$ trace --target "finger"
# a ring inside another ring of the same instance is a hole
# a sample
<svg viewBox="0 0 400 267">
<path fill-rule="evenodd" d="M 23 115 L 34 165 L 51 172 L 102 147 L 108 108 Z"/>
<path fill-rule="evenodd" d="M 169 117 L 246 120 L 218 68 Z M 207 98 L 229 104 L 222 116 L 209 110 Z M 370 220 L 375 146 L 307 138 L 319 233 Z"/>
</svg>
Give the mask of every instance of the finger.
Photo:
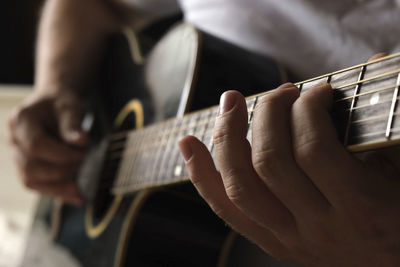
<svg viewBox="0 0 400 267">
<path fill-rule="evenodd" d="M 81 161 L 84 155 L 84 151 L 83 150 L 71 147 L 49 135 L 31 121 L 23 121 L 14 129 L 14 136 L 15 142 L 28 157 L 34 159 L 43 160 L 51 163 L 64 164 L 72 163 Z"/>
<path fill-rule="evenodd" d="M 25 154 L 17 147 L 13 147 L 12 150 L 13 156 L 21 173 L 21 176 L 25 184 L 30 182 L 30 180 L 41 183 L 48 182 L 50 183 L 59 182 L 72 179 L 74 174 L 78 168 L 78 164 L 70 165 L 58 165 L 43 161 L 31 160 L 25 156 Z"/>
<path fill-rule="evenodd" d="M 380 52 L 382 53 L 378 53 L 369 58 L 367 62 L 371 62 L 372 61 L 380 58 L 383 57 L 387 56 L 388 54 L 384 52 Z"/>
<path fill-rule="evenodd" d="M 56 108 L 57 116 L 59 123 L 59 128 L 60 134 L 63 140 L 68 143 L 73 145 L 80 146 L 84 146 L 88 144 L 88 136 L 83 132 L 82 127 L 83 112 L 82 112 L 81 108 L 76 106 L 76 101 L 70 102 L 61 102 L 57 103 Z"/>
<path fill-rule="evenodd" d="M 200 194 L 210 206 L 215 213 L 235 229 L 256 243 L 267 252 L 275 257 L 282 258 L 287 254 L 286 250 L 273 234 L 268 230 L 253 222 L 232 203 L 226 194 L 224 186 L 219 173 L 216 169 L 210 154 L 204 144 L 203 144 L 194 137 L 188 135 L 179 142 L 180 149 L 185 159 L 186 165 L 192 182 Z"/>
<path fill-rule="evenodd" d="M 289 211 L 282 204 L 268 189 L 259 178 L 252 165 L 251 158 L 251 149 L 249 143 L 246 138 L 248 125 L 247 116 L 247 108 L 244 98 L 238 92 L 232 91 L 224 93 L 221 97 L 220 113 L 216 120 L 214 132 L 214 141 L 216 157 L 226 191 L 229 198 L 238 208 L 244 212 L 254 221 L 265 227 L 282 234 L 290 233 L 295 227 L 293 218 Z"/>
<path fill-rule="evenodd" d="M 83 203 L 83 199 L 79 192 L 78 187 L 75 182 L 71 181 L 64 181 L 66 182 L 54 183 L 40 183 L 34 182 L 29 185 L 29 189 L 30 188 L 39 192 L 45 195 L 61 198 L 65 202 L 76 205 L 80 205 Z"/>
<path fill-rule="evenodd" d="M 254 168 L 259 176 L 279 200 L 283 202 L 297 219 L 311 218 L 315 219 L 317 214 L 326 213 L 329 209 L 330 204 L 298 166 L 294 159 L 292 148 L 291 132 L 290 127 L 290 118 L 292 105 L 299 96 L 299 90 L 294 84 L 285 84 L 262 98 L 257 105 L 254 113 L 252 139 L 252 157 Z"/>
<path fill-rule="evenodd" d="M 337 138 L 336 131 L 332 123 L 329 111 L 332 103 L 332 88 L 328 85 L 321 85 L 312 89 L 300 97 L 294 104 L 292 110 L 292 125 L 293 147 L 296 161 L 307 175 L 327 198 L 332 205 L 348 205 L 353 202 L 354 195 L 363 192 L 367 192 L 369 185 L 367 175 L 362 167 L 361 163 L 351 156 L 345 149 Z"/>
</svg>

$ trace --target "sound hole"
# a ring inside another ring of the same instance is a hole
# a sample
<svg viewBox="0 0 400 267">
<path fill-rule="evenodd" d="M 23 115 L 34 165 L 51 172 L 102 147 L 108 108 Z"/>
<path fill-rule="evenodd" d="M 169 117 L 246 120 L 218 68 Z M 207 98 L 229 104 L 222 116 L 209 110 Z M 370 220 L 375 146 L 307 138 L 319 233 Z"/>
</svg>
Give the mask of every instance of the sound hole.
<svg viewBox="0 0 400 267">
<path fill-rule="evenodd" d="M 123 152 L 125 148 L 126 140 L 127 140 L 126 136 L 120 133 L 132 129 L 136 122 L 135 115 L 131 113 L 127 115 L 127 116 L 120 127 L 112 132 L 111 136 L 116 135 L 120 136 L 115 139 L 110 139 L 102 167 L 99 177 L 97 191 L 94 202 L 94 222 L 95 224 L 102 219 L 109 208 L 113 201 L 114 197 L 111 193 L 112 186 L 116 177 L 120 163 L 122 159 Z"/>
</svg>

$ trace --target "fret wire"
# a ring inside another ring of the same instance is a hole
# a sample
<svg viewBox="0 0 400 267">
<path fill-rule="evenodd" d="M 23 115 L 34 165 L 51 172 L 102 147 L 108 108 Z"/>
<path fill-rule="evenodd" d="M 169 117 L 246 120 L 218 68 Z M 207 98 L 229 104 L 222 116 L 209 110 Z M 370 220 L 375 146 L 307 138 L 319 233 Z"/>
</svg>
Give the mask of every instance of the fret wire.
<svg viewBox="0 0 400 267">
<path fill-rule="evenodd" d="M 396 55 L 391 55 L 393 56 L 383 58 L 379 60 L 367 63 L 362 64 L 336 72 L 315 78 L 296 84 L 299 88 L 300 92 L 303 88 L 303 86 L 307 81 L 311 82 L 317 80 L 322 77 L 328 77 L 329 82 L 329 76 L 336 75 L 334 74 L 342 73 L 349 70 L 358 68 L 364 66 L 370 65 L 374 63 L 383 61 L 392 58 L 400 56 L 400 52 Z M 113 147 L 115 148 L 122 145 L 120 143 L 118 146 L 118 138 L 123 138 L 126 134 L 126 132 L 121 132 L 114 135 L 110 136 L 110 143 L 116 140 L 117 144 Z M 154 136 L 150 136 L 155 139 L 150 139 L 155 141 L 150 143 L 155 144 L 164 145 L 166 140 L 156 138 L 161 134 L 154 132 Z M 369 80 L 366 79 L 356 84 L 350 84 L 344 85 L 333 89 L 338 90 L 345 88 L 343 87 L 348 87 L 352 85 L 362 85 L 362 83 Z M 213 132 L 212 129 L 208 131 L 207 128 L 211 122 L 210 120 L 206 125 L 203 136 L 207 135 L 209 133 L 212 135 Z M 391 88 L 396 87 L 397 92 L 396 97 L 394 95 L 395 103 L 399 99 L 398 95 L 399 91 L 399 79 L 397 85 L 389 87 Z M 254 108 L 251 110 L 249 109 L 250 116 L 249 123 L 251 123 L 254 115 Z M 386 74 L 381 74 L 376 76 L 369 79 L 377 78 L 387 76 Z M 356 96 L 360 96 L 375 92 L 377 91 L 375 90 Z M 391 117 L 398 116 L 399 114 L 394 112 L 394 109 Z M 269 94 L 271 92 L 263 92 L 265 93 L 258 94 L 258 96 Z M 354 101 L 355 97 L 357 97 L 353 95 L 350 99 Z M 360 108 L 353 106 L 353 110 Z M 398 130 L 397 128 L 391 130 L 392 132 Z M 116 155 L 117 153 L 116 151 L 115 153 L 111 153 L 111 155 Z M 396 103 L 394 104 L 392 100 L 392 106 L 394 105 L 396 107 Z M 174 131 L 171 131 L 169 133 L 173 135 Z M 213 146 L 210 152 L 214 151 Z M 374 117 L 369 120 L 376 119 L 376 117 Z M 163 123 L 170 123 L 170 121 L 167 121 Z M 141 184 L 145 183 L 145 181 L 141 181 Z M 189 125 L 190 129 L 192 126 L 190 123 Z M 138 130 L 138 132 L 142 132 L 142 130 Z M 205 112 L 203 110 L 198 112 Z M 201 125 L 197 125 L 198 128 Z M 400 80 L 400 74 L 399 77 Z M 212 144 L 212 138 L 211 141 Z M 255 96 L 250 96 L 253 97 Z M 214 107 L 210 108 L 211 109 Z M 389 73 L 390 76 L 390 72 Z"/>
<path fill-rule="evenodd" d="M 165 146 L 165 152 L 161 160 L 161 164 L 158 172 L 156 175 L 156 181 L 161 180 L 164 178 L 166 171 L 167 173 L 168 164 L 167 164 L 170 157 L 169 155 L 172 153 L 171 148 L 172 147 L 173 148 L 174 147 L 174 143 L 175 137 L 172 133 L 172 131 L 167 131 L 168 137 Z M 180 123 L 178 121 L 174 121 L 170 128 L 173 129 Z"/>
<path fill-rule="evenodd" d="M 366 105 L 354 107 L 356 108 L 352 109 L 354 110 L 352 111 L 357 110 L 370 107 L 372 105 L 370 104 L 366 104 Z M 392 101 L 392 98 L 391 100 L 387 100 L 382 102 L 377 103 L 376 105 L 384 104 Z M 397 100 L 400 100 L 400 98 L 399 96 Z M 349 109 L 345 110 L 343 111 L 349 111 Z"/>
<path fill-rule="evenodd" d="M 173 167 L 174 169 L 173 176 L 170 177 L 181 177 L 184 170 L 185 166 L 184 160 L 177 145 L 175 146 L 176 154 L 176 155 Z M 180 139 L 187 135 L 188 131 L 188 125 L 192 125 L 192 120 L 194 116 L 195 115 L 191 114 L 186 117 L 187 122 L 188 121 L 187 125 L 185 122 L 182 126 L 177 136 L 175 144 L 176 143 L 177 144 Z"/>
<path fill-rule="evenodd" d="M 311 82 L 325 78 L 329 76 L 332 76 L 346 72 L 365 66 L 372 65 L 381 62 L 387 61 L 394 58 L 399 57 L 400 57 L 400 52 L 384 57 L 380 58 L 367 62 L 361 64 L 355 65 L 351 67 L 347 68 L 337 71 L 327 74 L 323 75 L 296 83 L 296 85 L 301 84 L 303 84 Z"/>
<path fill-rule="evenodd" d="M 385 135 L 386 131 L 386 130 L 382 131 L 380 131 L 369 133 L 365 133 L 354 137 L 356 138 L 372 136 L 381 135 Z M 396 128 L 391 129 L 391 133 L 398 132 L 400 132 L 400 127 Z M 385 136 L 384 139 L 386 139 Z"/>
<path fill-rule="evenodd" d="M 142 164 L 146 156 L 146 151 L 143 151 L 143 146 L 147 143 L 148 137 L 152 135 L 154 130 L 154 127 L 151 127 L 143 129 L 142 134 L 142 138 L 139 144 L 137 151 L 134 151 L 135 149 L 130 150 L 133 151 L 134 155 L 135 155 L 131 165 L 131 175 L 130 179 L 129 184 L 132 184 L 139 181 L 143 179 L 142 174 L 143 168 L 143 164 Z M 140 151 L 143 153 L 138 153 Z"/>
<path fill-rule="evenodd" d="M 207 126 L 207 131 L 209 134 L 209 144 L 205 144 L 207 147 L 213 159 L 215 159 L 214 148 L 213 136 L 216 117 L 217 115 L 218 117 L 218 110 L 213 110 L 210 115 L 211 118 L 209 122 L 210 122 Z M 212 124 L 210 123 L 213 122 Z"/>
<path fill-rule="evenodd" d="M 251 110 L 248 122 L 248 127 L 246 136 L 250 143 L 251 143 L 252 133 L 252 127 L 251 123 L 253 119 L 254 113 L 254 111 L 259 99 L 259 97 L 255 97 L 254 102 L 252 105 L 253 106 L 249 109 Z"/>
<path fill-rule="evenodd" d="M 393 88 L 398 85 L 392 85 L 388 86 L 380 88 L 366 92 L 359 94 L 357 94 L 356 97 L 362 96 L 385 90 L 392 88 Z M 149 141 L 143 149 L 147 149 L 152 147 L 156 145 L 160 145 L 160 143 L 150 142 Z M 344 99 L 340 99 L 335 102 L 339 102 L 345 100 L 353 99 L 355 96 L 351 96 Z M 200 125 L 208 123 L 208 121 L 206 120 L 204 120 L 200 122 L 196 125 Z M 171 134 L 176 134 L 180 130 L 175 128 L 172 132 L 171 130 Z M 160 135 L 160 133 L 156 133 L 156 136 Z M 357 109 L 358 108 L 353 108 L 353 110 Z M 192 125 L 194 124 L 190 124 L 188 125 Z M 214 119 L 213 117 L 212 121 Z M 251 112 L 253 112 L 252 110 Z M 254 108 L 253 109 L 254 111 Z M 162 143 L 161 144 L 162 146 Z"/>
<path fill-rule="evenodd" d="M 173 144 L 171 158 L 169 159 L 169 163 L 167 167 L 166 176 L 173 177 L 175 177 L 174 172 L 175 174 L 175 164 L 179 156 L 179 154 L 178 149 L 176 144 L 178 139 L 177 135 L 174 135 L 172 141 Z M 185 124 L 185 123 L 184 119 L 188 117 L 183 117 L 180 121 L 178 128 L 178 136 L 179 134 L 179 133 L 183 128 Z"/>
<path fill-rule="evenodd" d="M 126 164 L 126 159 L 123 159 L 120 165 L 118 170 L 117 171 L 117 177 L 116 181 L 121 184 L 123 184 L 126 179 L 126 177 L 128 174 L 127 167 L 130 165 Z M 121 156 L 120 156 L 118 157 L 111 160 L 116 160 L 121 158 Z M 129 138 L 126 138 L 126 142 L 130 142 Z M 124 153 L 122 151 L 121 155 Z M 110 155 L 109 157 L 111 157 Z"/>
<path fill-rule="evenodd" d="M 198 116 L 197 114 L 191 116 L 190 124 L 192 124 L 193 119 L 194 120 L 194 124 L 195 126 L 191 128 L 188 128 L 191 130 L 186 129 L 185 137 L 186 135 L 190 135 L 195 136 L 195 135 L 197 128 L 197 123 L 200 119 L 201 116 Z M 178 162 L 182 167 L 182 173 L 178 176 L 182 177 L 189 176 L 186 166 L 185 161 L 182 155 L 180 155 L 180 158 Z M 182 135 L 182 137 L 180 139 L 184 137 Z"/>
<path fill-rule="evenodd" d="M 302 92 L 304 84 L 306 83 L 304 82 L 305 83 L 301 83 L 296 86 L 298 87 L 300 94 Z"/>
<path fill-rule="evenodd" d="M 172 177 L 181 177 L 185 168 L 185 165 L 184 160 L 178 149 L 179 148 L 176 148 L 177 152 L 177 156 L 178 155 L 174 165 L 174 176 Z M 177 141 L 184 137 L 182 136 L 188 135 L 188 127 L 186 126 L 184 127 L 183 127 L 181 132 L 179 133 L 177 137 Z M 188 116 L 188 124 L 186 125 L 192 125 L 192 120 L 194 116 Z"/>
<path fill-rule="evenodd" d="M 388 113 L 381 115 L 371 117 L 363 119 L 358 120 L 351 122 L 354 124 L 361 124 L 367 122 L 373 121 L 381 118 L 387 118 L 388 114 L 389 116 L 389 111 Z M 393 112 L 393 116 L 399 116 L 400 114 L 399 112 L 395 112 L 394 114 Z"/>
<path fill-rule="evenodd" d="M 294 84 L 299 87 L 300 90 L 303 85 L 304 84 L 324 78 L 331 76 L 332 76 L 353 70 L 361 67 L 370 65 L 381 62 L 387 61 L 394 58 L 400 57 L 400 53 L 397 53 L 384 57 L 365 63 L 360 64 L 347 68 L 327 74 L 323 75 L 296 83 Z M 131 132 L 129 131 L 123 131 L 125 132 L 111 134 L 109 137 L 111 139 L 117 138 L 123 135 L 127 132 Z M 269 90 L 271 91 L 263 92 L 252 96 L 246 97 L 249 98 L 265 95 L 269 93 L 274 90 Z M 173 120 L 176 118 L 172 118 L 156 124 L 160 124 L 165 123 L 171 123 L 169 122 Z M 342 87 L 347 87 L 351 86 L 351 84 L 347 84 Z M 205 110 L 200 110 L 193 113 L 203 112 Z M 207 109 L 212 109 L 216 107 L 214 106 Z M 335 89 L 339 89 L 341 88 L 337 88 Z M 399 70 L 396 71 L 399 72 Z"/>
<path fill-rule="evenodd" d="M 203 142 L 204 135 L 206 130 L 206 124 L 202 123 L 204 121 L 208 119 L 209 113 L 210 111 L 208 110 L 206 111 L 200 115 L 199 120 L 197 123 L 197 129 L 198 129 L 195 133 L 195 137 L 199 139 L 199 140 Z"/>
<path fill-rule="evenodd" d="M 253 117 L 255 108 L 259 99 L 259 97 L 255 97 L 250 109 L 248 110 L 249 116 L 249 121 L 251 121 Z"/>
<path fill-rule="evenodd" d="M 390 86 L 379 89 L 374 90 L 366 92 L 362 94 L 358 94 L 357 96 L 361 96 L 381 91 L 381 89 L 387 90 L 387 89 L 395 87 L 397 85 L 392 85 L 394 86 Z M 143 149 L 146 149 L 154 147 L 154 146 L 163 145 L 163 144 L 161 141 L 160 143 L 154 142 L 148 142 Z M 165 134 L 161 132 L 155 132 L 157 133 L 153 134 L 153 139 L 155 139 L 159 136 Z M 197 124 L 200 125 L 206 124 L 209 122 L 206 120 L 203 120 Z M 176 129 L 170 132 L 168 133 L 174 134 L 172 133 L 177 133 L 179 130 Z M 355 96 L 353 96 L 346 98 L 345 100 L 351 99 Z M 356 109 L 360 107 L 357 107 L 353 109 Z M 120 146 L 115 147 L 118 148 L 120 148 Z M 344 99 L 340 99 L 340 100 L 344 100 Z M 339 101 L 339 100 L 337 101 L 338 103 Z M 253 110 L 250 111 L 253 112 Z M 194 124 L 189 124 L 192 125 Z M 148 139 L 150 139 L 149 137 Z"/>
<path fill-rule="evenodd" d="M 352 99 L 355 97 L 363 96 L 366 95 L 382 91 L 398 86 L 398 84 L 394 84 L 394 85 L 387 86 L 376 89 L 358 94 L 355 96 L 351 96 L 339 99 L 334 102 L 337 102 L 343 101 L 347 100 Z M 205 120 L 201 122 L 198 123 L 201 125 L 203 123 L 207 124 L 208 122 L 209 121 Z M 175 134 L 178 130 L 174 129 L 176 130 L 171 131 L 174 133 L 175 131 Z M 254 112 L 254 110 L 249 110 L 250 113 Z M 124 134 L 129 133 L 129 131 L 125 131 Z M 263 95 L 258 95 L 258 97 L 261 96 Z M 161 133 L 156 133 L 156 135 L 159 134 Z M 121 136 L 122 136 L 122 134 L 118 135 Z M 135 129 L 134 131 L 136 132 Z M 268 92 L 270 92 L 269 90 Z M 266 94 L 265 92 L 264 94 Z M 158 125 L 157 123 L 156 125 Z"/>
<path fill-rule="evenodd" d="M 353 85 L 357 85 L 358 83 L 362 83 L 367 81 L 371 81 L 368 79 L 375 79 L 380 78 L 380 75 L 379 75 L 361 81 L 359 82 L 350 83 L 342 86 L 341 87 L 333 88 L 333 90 L 339 90 Z M 398 85 L 392 85 L 394 86 L 389 86 L 380 88 L 375 90 L 372 90 L 368 92 L 365 92 L 357 96 L 365 95 L 366 94 L 388 89 L 396 86 Z M 124 132 L 111 135 L 110 135 L 109 139 L 118 139 L 113 137 L 116 136 L 119 138 L 122 138 L 123 134 L 129 133 L 131 131 L 124 131 Z M 260 97 L 268 94 L 275 90 L 275 89 L 268 91 L 258 94 L 254 96 L 247 97 L 247 98 Z M 337 102 L 353 98 L 353 96 L 349 96 L 351 97 L 348 97 L 336 100 Z M 303 82 L 295 84 L 300 88 L 304 87 L 303 86 L 304 82 Z M 171 119 L 164 122 L 155 124 L 156 125 L 167 123 L 174 119 Z M 389 74 L 399 73 L 400 69 L 391 73 Z M 203 112 L 208 109 L 206 109 L 205 110 L 201 110 L 197 112 L 191 113 L 194 114 L 199 112 Z M 215 106 L 210 108 L 208 108 L 210 109 L 215 108 Z M 383 76 L 381 77 L 388 76 L 382 74 Z M 329 74 L 328 76 L 324 76 L 329 78 Z M 252 110 L 248 112 L 253 112 Z M 148 127 L 145 128 L 149 128 L 149 125 Z M 136 130 L 131 130 L 134 131 Z"/>
<path fill-rule="evenodd" d="M 339 102 L 347 100 L 352 99 L 355 97 L 358 97 L 371 94 L 374 93 L 379 92 L 393 88 L 397 87 L 400 85 L 398 84 L 394 84 L 392 85 L 391 85 L 375 89 L 365 92 L 358 94 L 354 96 L 351 96 L 343 98 L 336 100 L 335 101 L 335 102 Z"/>
<path fill-rule="evenodd" d="M 131 158 L 126 157 L 122 159 L 123 161 L 121 164 L 121 169 L 123 166 L 124 170 L 124 174 L 120 183 L 123 186 L 127 185 L 129 183 L 131 170 L 132 162 L 132 158 Z M 130 147 L 131 142 L 132 143 L 134 144 L 138 141 L 136 139 L 131 136 L 136 135 L 138 134 L 131 133 L 133 134 L 128 134 L 126 138 L 128 147 Z M 122 154 L 125 153 L 125 149 Z"/>
<path fill-rule="evenodd" d="M 377 79 L 389 76 L 394 74 L 398 74 L 400 71 L 400 69 L 398 69 L 393 71 L 392 71 L 381 74 L 371 77 L 355 82 L 347 84 L 334 88 L 334 90 L 340 90 L 345 88 L 348 87 L 362 83 L 369 82 L 367 81 L 372 81 Z"/>
<path fill-rule="evenodd" d="M 143 144 L 145 143 L 146 133 L 148 133 L 149 129 L 143 129 L 137 137 L 137 141 L 134 147 L 128 147 L 127 153 L 124 155 L 129 156 L 130 156 L 129 173 L 129 178 L 124 186 L 126 186 L 134 183 L 135 179 L 138 178 L 138 166 L 140 166 L 141 157 L 144 155 L 139 153 L 139 152 Z"/>
<path fill-rule="evenodd" d="M 350 107 L 348 119 L 346 129 L 344 141 L 344 145 L 347 146 L 350 132 L 351 124 L 352 124 L 351 120 L 352 120 L 353 109 L 355 105 L 357 94 L 358 96 L 361 86 L 360 82 L 359 84 L 358 82 L 355 88 L 354 93 L 352 100 L 351 107 Z M 358 81 L 362 80 L 364 76 L 366 68 L 367 67 L 363 66 L 360 71 L 358 78 Z"/>
<path fill-rule="evenodd" d="M 398 75 L 397 81 L 397 85 L 394 91 L 393 96 L 392 104 L 390 110 L 390 114 L 389 114 L 387 126 L 385 135 L 386 139 L 389 139 L 391 134 L 391 130 L 393 122 L 393 117 L 395 110 L 399 93 L 400 77 L 400 72 Z"/>
<path fill-rule="evenodd" d="M 364 108 L 370 107 L 370 105 L 363 105 L 365 106 L 356 107 L 352 110 L 356 110 Z M 206 131 L 205 130 L 204 135 L 211 135 L 213 131 L 211 130 L 213 129 L 208 129 L 208 131 Z M 116 153 L 118 154 L 112 154 L 117 158 L 121 157 L 122 154 L 120 153 Z M 354 123 L 362 122 L 363 120 L 367 121 L 370 119 L 365 119 L 361 120 L 351 122 Z M 383 115 L 372 117 L 374 118 L 383 117 L 389 115 L 387 114 Z M 394 113 L 394 116 L 396 116 L 400 115 L 400 113 Z M 133 152 L 143 152 L 138 150 L 137 150 L 133 150 Z M 250 122 L 249 120 L 249 125 L 251 125 L 253 121 L 252 119 Z M 169 143 L 163 143 L 161 144 L 157 144 L 160 145 L 165 145 Z M 129 156 L 128 155 L 136 154 L 134 153 L 130 153 L 125 155 Z M 389 102 L 389 101 L 379 103 L 381 104 Z M 398 100 L 400 100 L 400 97 L 398 97 Z M 146 149 L 149 148 L 147 145 Z M 390 101 L 391 103 L 391 100 Z"/>
<path fill-rule="evenodd" d="M 120 185 L 124 186 L 128 184 L 129 184 L 130 177 L 132 165 L 133 165 L 132 162 L 133 157 L 125 157 L 121 163 L 121 171 L 122 171 L 124 175 L 121 178 Z M 142 138 L 141 133 L 140 131 L 139 134 L 135 134 L 137 138 L 133 138 L 133 133 L 128 135 L 127 138 L 127 143 L 130 144 L 131 142 L 136 143 L 137 143 L 138 139 L 141 138 Z M 124 155 L 125 151 L 124 152 L 120 155 Z"/>
<path fill-rule="evenodd" d="M 146 180 L 148 180 L 147 176 L 148 177 L 154 181 L 158 178 L 155 174 L 158 169 L 160 164 L 161 164 L 160 157 L 162 157 L 163 153 L 162 152 L 166 150 L 161 149 L 164 147 L 161 145 L 159 146 L 155 146 L 155 152 L 153 150 L 153 155 L 155 153 L 154 160 L 154 165 L 148 165 L 148 169 L 146 173 Z M 162 140 L 160 142 L 161 144 L 165 142 L 165 136 L 169 134 L 163 129 L 165 129 L 165 125 L 163 125 L 164 127 L 160 127 L 158 131 L 157 132 L 157 140 L 160 139 Z M 153 141 L 156 143 L 159 141 Z M 150 172 L 150 173 L 147 172 L 151 171 Z M 160 135 L 161 133 L 161 137 Z"/>
<path fill-rule="evenodd" d="M 327 81 L 325 82 L 330 83 L 333 75 L 331 74 L 327 76 Z"/>
<path fill-rule="evenodd" d="M 365 106 L 356 107 L 352 110 L 356 110 L 364 108 L 370 107 L 370 105 L 363 105 Z M 213 131 L 211 130 L 213 129 L 208 129 L 208 131 L 204 131 L 204 135 L 211 135 Z M 112 154 L 118 158 L 123 154 L 120 153 L 116 153 L 118 154 Z M 169 143 L 167 142 L 165 143 L 160 144 L 162 143 L 157 144 L 157 146 L 162 145 L 160 146 L 166 145 Z M 143 151 L 142 150 L 132 150 L 132 152 L 141 152 Z M 251 125 L 253 121 L 252 119 L 250 122 L 249 120 L 249 125 Z M 148 146 L 146 146 L 144 150 L 143 150 L 144 151 L 150 147 Z M 128 153 L 127 156 L 134 154 L 136 153 Z M 389 102 L 389 101 L 379 103 L 381 104 Z M 396 113 L 393 115 L 399 115 L 400 113 Z M 356 123 L 359 121 L 354 121 L 351 123 Z M 400 100 L 400 97 L 398 97 L 398 100 Z M 387 114 L 385 115 L 380 115 L 382 116 L 386 116 Z M 203 139 L 202 141 L 204 141 Z"/>
</svg>

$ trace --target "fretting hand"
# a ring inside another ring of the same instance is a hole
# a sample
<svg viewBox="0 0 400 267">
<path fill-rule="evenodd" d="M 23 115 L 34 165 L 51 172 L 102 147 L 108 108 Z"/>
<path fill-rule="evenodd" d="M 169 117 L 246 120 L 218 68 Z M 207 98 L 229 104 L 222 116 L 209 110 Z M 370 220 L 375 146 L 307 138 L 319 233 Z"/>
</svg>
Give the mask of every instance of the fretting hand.
<svg viewBox="0 0 400 267">
<path fill-rule="evenodd" d="M 214 136 L 216 159 L 219 167 L 217 171 L 207 148 L 194 137 L 186 137 L 179 143 L 193 183 L 212 209 L 233 228 L 257 244 L 268 253 L 278 258 L 286 259 L 305 266 L 400 266 L 400 180 L 400 159 L 397 148 L 365 154 L 361 157 L 356 157 L 347 152 L 338 139 L 330 115 L 332 100 L 332 91 L 329 85 L 320 85 L 299 97 L 299 90 L 291 84 L 285 84 L 259 102 L 255 110 L 253 124 L 252 149 L 246 139 L 247 127 L 247 110 L 244 98 L 238 92 L 230 91 L 221 96 L 220 113 L 216 120 Z"/>
</svg>

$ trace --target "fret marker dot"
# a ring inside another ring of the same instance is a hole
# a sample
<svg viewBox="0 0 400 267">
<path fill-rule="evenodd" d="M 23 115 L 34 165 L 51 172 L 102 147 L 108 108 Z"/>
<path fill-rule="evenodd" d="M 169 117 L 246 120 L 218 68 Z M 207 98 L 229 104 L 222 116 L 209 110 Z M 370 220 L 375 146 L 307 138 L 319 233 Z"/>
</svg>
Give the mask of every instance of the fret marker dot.
<svg viewBox="0 0 400 267">
<path fill-rule="evenodd" d="M 370 99 L 370 105 L 374 105 L 378 103 L 379 103 L 380 98 L 380 94 L 378 93 L 376 93 L 372 95 Z"/>
<path fill-rule="evenodd" d="M 182 166 L 178 165 L 175 167 L 174 174 L 176 176 L 180 176 L 182 172 Z"/>
</svg>

